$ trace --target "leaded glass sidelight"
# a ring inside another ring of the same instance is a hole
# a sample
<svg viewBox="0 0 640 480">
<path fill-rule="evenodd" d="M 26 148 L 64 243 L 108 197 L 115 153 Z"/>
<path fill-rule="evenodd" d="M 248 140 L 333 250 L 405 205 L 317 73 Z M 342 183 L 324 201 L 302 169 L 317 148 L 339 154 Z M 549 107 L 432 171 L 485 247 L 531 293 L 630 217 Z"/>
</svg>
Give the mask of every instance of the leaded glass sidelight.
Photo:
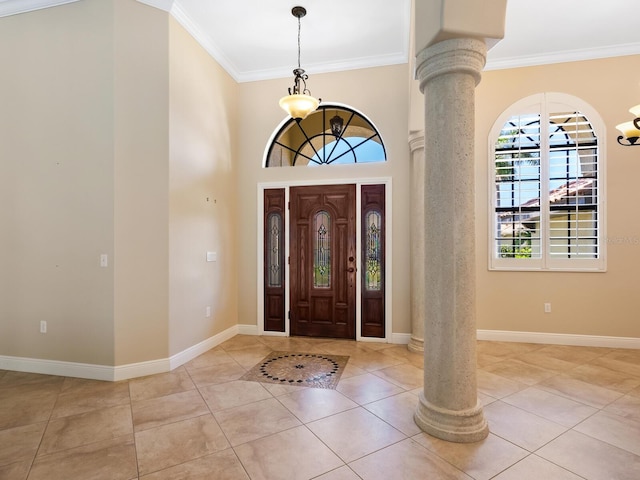
<svg viewBox="0 0 640 480">
<path fill-rule="evenodd" d="M 329 213 L 325 211 L 320 211 L 315 215 L 313 224 L 314 230 L 314 257 L 313 280 L 315 288 L 330 288 L 331 268 L 331 249 L 330 226 L 331 218 Z"/>
<path fill-rule="evenodd" d="M 379 211 L 371 211 L 366 214 L 366 240 L 365 238 L 366 249 L 365 253 L 366 257 L 365 289 L 371 291 L 379 291 L 381 288 L 381 245 L 381 231 L 382 217 Z"/>
<path fill-rule="evenodd" d="M 282 287 L 282 265 L 280 264 L 281 256 L 280 247 L 281 249 L 282 221 L 282 216 L 279 212 L 269 213 L 267 220 L 267 278 L 269 287 Z"/>
</svg>

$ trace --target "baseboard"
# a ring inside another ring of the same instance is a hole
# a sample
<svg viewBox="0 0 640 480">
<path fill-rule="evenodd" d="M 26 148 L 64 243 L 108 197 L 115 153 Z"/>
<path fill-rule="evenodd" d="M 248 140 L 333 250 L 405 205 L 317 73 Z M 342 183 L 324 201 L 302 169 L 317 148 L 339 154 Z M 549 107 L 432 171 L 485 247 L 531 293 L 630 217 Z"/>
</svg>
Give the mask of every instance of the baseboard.
<svg viewBox="0 0 640 480">
<path fill-rule="evenodd" d="M 409 344 L 411 338 L 411 334 L 409 333 L 392 333 L 391 336 L 391 343 L 396 344 Z"/>
<path fill-rule="evenodd" d="M 160 359 L 149 361 L 113 367 L 111 367 L 113 371 L 111 381 L 119 381 L 161 373 L 165 373 L 171 370 L 169 359 Z"/>
<path fill-rule="evenodd" d="M 478 340 L 499 341 L 508 342 L 531 343 L 578 346 L 601 347 L 633 349 L 640 349 L 640 338 L 628 337 L 597 336 L 585 335 L 526 332 L 490 330 L 477 330 L 477 336 Z"/>
<path fill-rule="evenodd" d="M 0 356 L 0 369 L 14 371 L 40 374 L 91 379 L 107 381 L 112 381 L 114 376 L 113 367 L 98 365 L 59 361 L 7 356 Z"/>
<path fill-rule="evenodd" d="M 7 356 L 0 356 L 0 369 L 23 372 L 110 381 L 118 381 L 171 371 L 238 334 L 251 335 L 259 335 L 258 327 L 254 325 L 235 325 L 218 334 L 184 350 L 168 358 L 119 366 L 110 366 Z M 545 333 L 489 330 L 477 330 L 477 340 L 580 346 L 640 349 L 640 338 Z M 412 334 L 404 333 L 392 333 L 390 340 L 392 344 L 408 344 Z"/>
<path fill-rule="evenodd" d="M 169 358 L 169 368 L 172 370 L 195 358 L 240 333 L 237 324 L 220 333 L 184 350 Z"/>
<path fill-rule="evenodd" d="M 0 356 L 0 369 L 23 372 L 110 381 L 118 381 L 150 375 L 168 372 L 174 369 L 238 334 L 241 330 L 237 324 L 218 334 L 203 341 L 169 358 L 160 359 L 119 366 L 109 366 L 18 357 Z"/>
<path fill-rule="evenodd" d="M 237 325 L 238 330 L 237 334 L 250 335 L 260 335 L 260 333 L 259 329 L 257 325 L 252 325 L 241 324 Z"/>
</svg>

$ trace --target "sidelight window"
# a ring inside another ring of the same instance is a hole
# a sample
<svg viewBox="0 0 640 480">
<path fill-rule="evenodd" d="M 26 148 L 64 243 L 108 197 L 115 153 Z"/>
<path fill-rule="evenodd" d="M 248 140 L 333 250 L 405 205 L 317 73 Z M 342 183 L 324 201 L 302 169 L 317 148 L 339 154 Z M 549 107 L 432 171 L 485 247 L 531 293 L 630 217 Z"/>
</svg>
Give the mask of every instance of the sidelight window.
<svg viewBox="0 0 640 480">
<path fill-rule="evenodd" d="M 330 226 L 331 219 L 329 213 L 325 211 L 319 211 L 314 218 L 314 262 L 313 283 L 315 288 L 330 288 L 331 270 L 331 249 Z"/>
<path fill-rule="evenodd" d="M 281 263 L 282 253 L 280 250 L 282 244 L 281 237 L 283 229 L 282 214 L 278 212 L 268 214 L 267 221 L 267 275 L 268 281 L 267 283 L 269 287 L 280 287 L 282 284 L 282 267 Z"/>
<path fill-rule="evenodd" d="M 366 267 L 365 282 L 364 288 L 371 291 L 377 291 L 381 289 L 382 252 L 381 233 L 382 217 L 380 211 L 369 211 L 366 216 L 366 234 L 365 243 L 366 247 L 365 254 L 366 258 L 365 263 Z"/>
</svg>

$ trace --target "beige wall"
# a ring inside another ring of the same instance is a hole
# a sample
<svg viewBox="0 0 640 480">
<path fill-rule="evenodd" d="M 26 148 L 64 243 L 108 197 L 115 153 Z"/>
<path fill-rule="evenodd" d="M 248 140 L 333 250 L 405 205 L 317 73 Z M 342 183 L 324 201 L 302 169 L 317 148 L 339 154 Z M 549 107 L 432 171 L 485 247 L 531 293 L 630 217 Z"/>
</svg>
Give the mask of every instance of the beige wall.
<svg viewBox="0 0 640 480">
<path fill-rule="evenodd" d="M 477 327 L 483 329 L 630 337 L 640 338 L 640 325 L 635 320 L 640 309 L 640 284 L 637 279 L 640 266 L 640 229 L 635 198 L 637 179 L 640 174 L 640 147 L 630 148 L 619 146 L 616 141 L 619 132 L 613 126 L 631 118 L 627 109 L 640 102 L 640 78 L 632 72 L 640 72 L 640 56 L 629 56 L 602 60 L 586 61 L 500 71 L 485 72 L 476 92 L 476 150 L 477 202 L 476 211 L 477 233 Z M 606 125 L 603 153 L 606 157 L 607 193 L 607 273 L 523 272 L 497 272 L 488 270 L 488 223 L 487 208 L 489 204 L 487 179 L 488 171 L 487 149 L 489 132 L 498 116 L 513 103 L 522 98 L 541 92 L 561 92 L 579 97 L 597 110 Z M 552 303 L 552 313 L 544 314 L 544 302 Z"/>
<path fill-rule="evenodd" d="M 0 86 L 0 355 L 103 364 L 113 364 L 114 268 L 99 268 L 99 255 L 106 252 L 113 259 L 114 244 L 113 89 L 114 40 L 113 35 L 113 3 L 92 0 L 0 19 L 0 57 L 2 61 Z M 48 334 L 39 334 L 39 322 L 48 321 Z"/>
<path fill-rule="evenodd" d="M 236 324 L 237 320 L 238 296 L 236 235 L 237 227 L 236 202 L 237 198 L 236 185 L 237 158 L 236 147 L 238 85 L 197 43 L 176 21 L 170 20 L 170 103 L 169 262 L 170 274 L 169 321 L 170 354 L 174 355 Z M 217 253 L 216 262 L 206 262 L 206 251 Z M 211 310 L 210 318 L 205 315 L 207 305 Z"/>
<path fill-rule="evenodd" d="M 4 63 L 0 83 L 0 225 L 0 355 L 117 366 L 168 358 L 237 324 L 235 176 L 236 100 L 238 86 L 167 13 L 132 0 L 87 0 L 67 5 L 0 19 L 0 53 Z M 205 263 L 205 251 L 217 251 L 218 262 Z M 48 334 L 39 334 L 40 320 L 48 321 Z M 108 254 L 109 266 L 101 269 L 99 255 Z M 205 306 L 211 306 L 211 317 L 205 317 Z"/>
<path fill-rule="evenodd" d="M 117 366 L 169 357 L 237 324 L 257 325 L 258 183 L 266 182 L 353 181 L 360 178 L 392 178 L 393 195 L 389 213 L 393 223 L 392 280 L 393 333 L 409 333 L 409 118 L 409 66 L 403 65 L 310 76 L 309 84 L 314 94 L 328 101 L 349 104 L 371 118 L 386 141 L 388 163 L 320 168 L 262 168 L 264 146 L 285 116 L 276 103 L 290 85 L 291 78 L 237 85 L 166 13 L 131 0 L 88 0 L 0 19 L 0 56 L 3 60 L 0 95 L 0 355 Z M 633 196 L 640 168 L 640 148 L 618 147 L 613 125 L 629 119 L 628 108 L 640 102 L 640 80 L 629 73 L 640 71 L 640 56 L 486 72 L 477 90 L 476 128 L 478 329 L 640 337 L 640 326 L 634 321 L 640 306 L 637 269 L 640 264 L 640 229 Z M 608 272 L 604 273 L 489 272 L 487 268 L 487 135 L 497 116 L 518 99 L 547 90 L 577 95 L 598 110 L 606 124 Z M 204 262 L 206 250 L 217 252 L 217 262 Z M 109 267 L 99 267 L 99 254 L 109 254 Z M 38 333 L 40 320 L 48 321 L 48 334 Z M 545 302 L 552 302 L 552 314 L 542 313 Z M 205 306 L 211 306 L 211 317 L 205 317 Z"/>
<path fill-rule="evenodd" d="M 382 164 L 341 165 L 317 168 L 292 167 L 262 169 L 264 150 L 273 132 L 285 118 L 285 114 L 278 106 L 278 101 L 286 92 L 292 80 L 286 79 L 240 84 L 241 139 L 239 149 L 237 185 L 239 221 L 238 241 L 240 251 L 238 267 L 239 284 L 242 294 L 239 310 L 239 324 L 257 325 L 257 276 L 262 274 L 258 272 L 256 243 L 258 219 L 257 184 L 265 182 L 312 182 L 319 180 L 353 181 L 359 178 L 392 177 L 392 206 L 388 213 L 393 221 L 392 252 L 392 269 L 393 281 L 387 286 L 392 289 L 393 333 L 410 333 L 409 302 L 409 195 L 408 106 L 408 65 L 394 66 L 317 75 L 310 72 L 309 86 L 313 94 L 327 102 L 344 103 L 360 111 L 370 118 L 379 130 L 386 146 L 388 163 Z"/>
<path fill-rule="evenodd" d="M 113 0 L 115 8 L 114 25 L 115 38 L 114 89 L 114 139 L 115 153 L 113 161 L 115 177 L 114 192 L 114 332 L 115 365 L 123 365 L 168 357 L 169 238 L 168 233 L 169 138 L 168 15 L 164 12 L 132 0 Z"/>
</svg>

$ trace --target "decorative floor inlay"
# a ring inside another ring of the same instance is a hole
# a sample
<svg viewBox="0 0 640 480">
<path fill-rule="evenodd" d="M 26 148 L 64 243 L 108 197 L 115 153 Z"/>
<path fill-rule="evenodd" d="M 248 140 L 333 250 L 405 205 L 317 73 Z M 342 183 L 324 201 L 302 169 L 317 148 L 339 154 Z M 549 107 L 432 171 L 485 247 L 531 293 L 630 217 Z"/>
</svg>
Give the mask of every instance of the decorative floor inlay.
<svg viewBox="0 0 640 480">
<path fill-rule="evenodd" d="M 287 352 L 272 352 L 243 376 L 242 380 L 322 388 L 335 389 L 349 358 L 348 356 Z"/>
</svg>

